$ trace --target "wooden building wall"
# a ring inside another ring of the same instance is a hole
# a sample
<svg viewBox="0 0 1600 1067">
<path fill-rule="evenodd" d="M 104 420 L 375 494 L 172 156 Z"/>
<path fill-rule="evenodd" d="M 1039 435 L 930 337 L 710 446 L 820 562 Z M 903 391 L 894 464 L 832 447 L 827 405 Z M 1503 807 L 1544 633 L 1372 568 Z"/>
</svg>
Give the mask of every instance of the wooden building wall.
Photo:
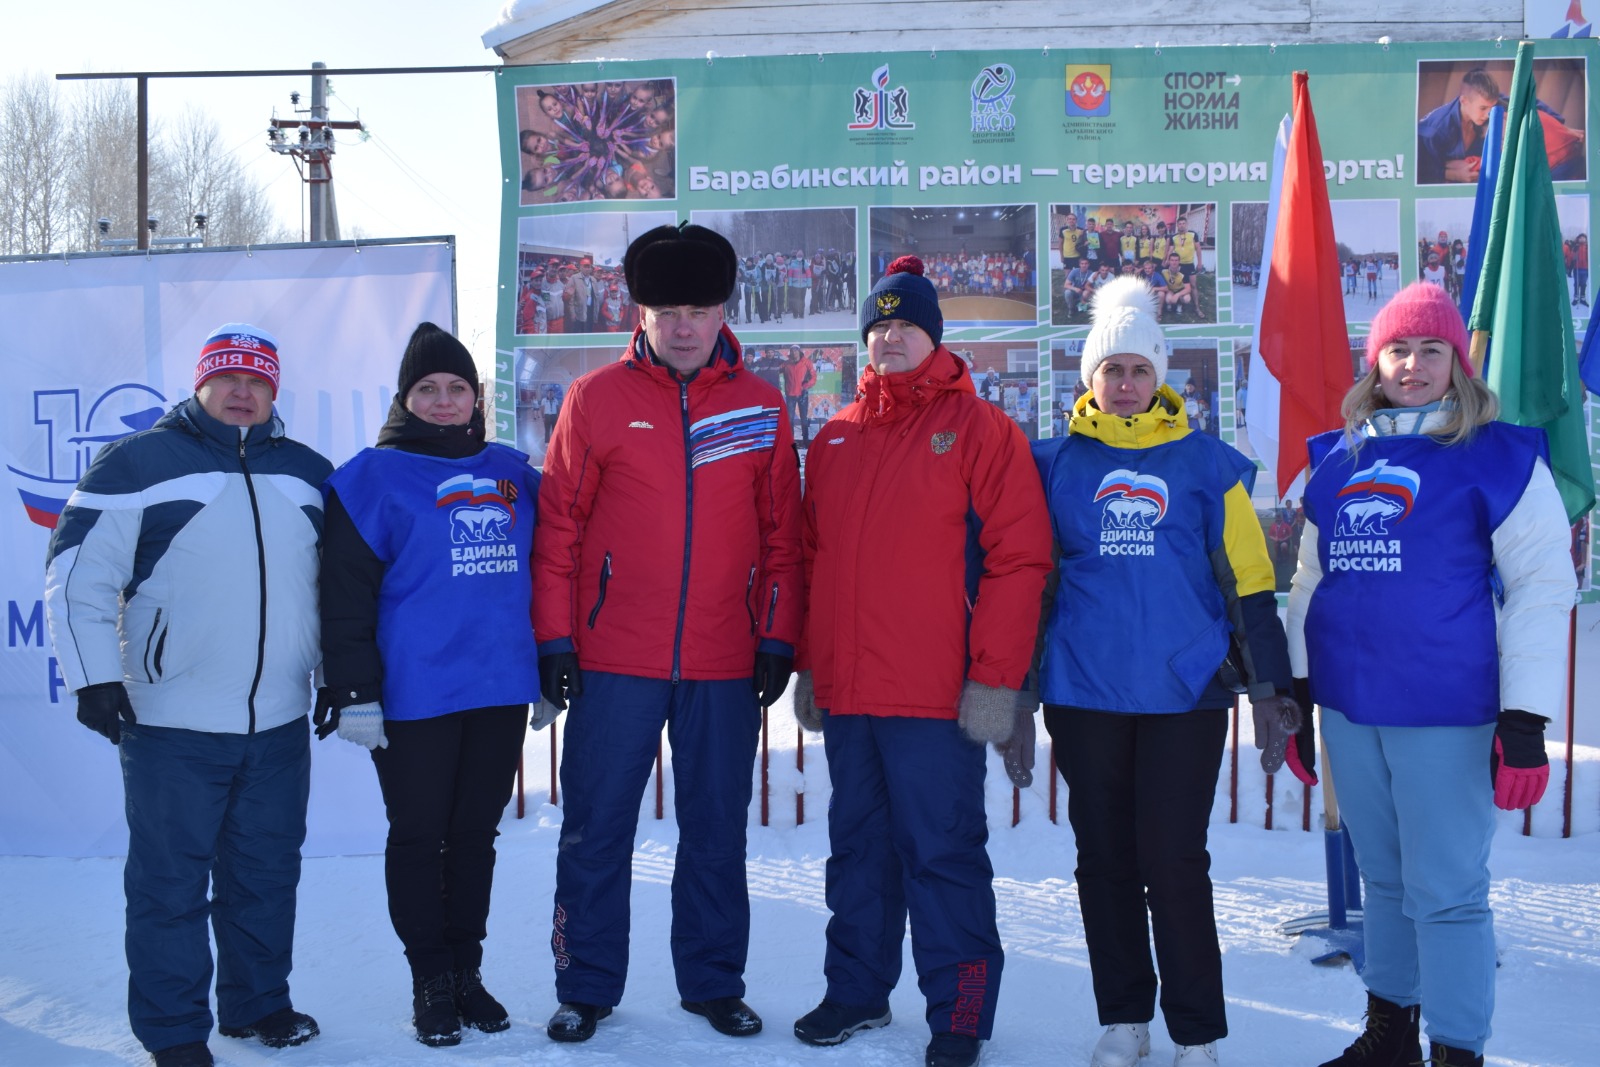
<svg viewBox="0 0 1600 1067">
<path fill-rule="evenodd" d="M 873 2 L 798 3 L 793 0 L 618 0 L 498 45 L 495 49 L 509 64 L 579 62 L 600 59 L 640 59 L 804 53 L 1038 47 L 1056 49 L 1103 47 L 1374 42 L 1383 35 L 1399 41 L 1515 39 L 1522 34 L 1522 4 L 1505 0 L 1229 0 L 1224 4 L 1198 0 L 880 0 Z"/>
</svg>

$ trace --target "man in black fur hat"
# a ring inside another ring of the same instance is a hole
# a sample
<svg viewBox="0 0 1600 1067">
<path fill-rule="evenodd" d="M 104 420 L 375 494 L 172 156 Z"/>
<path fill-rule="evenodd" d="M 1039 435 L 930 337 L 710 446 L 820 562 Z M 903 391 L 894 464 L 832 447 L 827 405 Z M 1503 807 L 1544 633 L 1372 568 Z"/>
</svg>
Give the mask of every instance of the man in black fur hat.
<svg viewBox="0 0 1600 1067">
<path fill-rule="evenodd" d="M 744 367 L 739 343 L 724 323 L 724 308 L 737 280 L 737 258 L 726 238 L 702 226 L 657 227 L 632 242 L 623 260 L 627 286 L 643 313 L 623 360 L 579 377 L 566 396 L 546 455 L 535 554 L 535 620 L 542 691 L 558 709 L 571 703 L 561 775 L 565 799 L 558 857 L 553 937 L 559 1007 L 546 1028 L 553 1041 L 583 1042 L 621 999 L 628 965 L 631 856 L 639 806 L 664 723 L 673 749 L 675 803 L 680 835 L 673 885 L 672 956 L 682 1007 L 731 1037 L 759 1033 L 762 1020 L 743 1002 L 749 919 L 745 871 L 745 830 L 762 708 L 774 702 L 788 684 L 801 617 L 799 486 L 792 432 L 779 391 Z"/>
</svg>

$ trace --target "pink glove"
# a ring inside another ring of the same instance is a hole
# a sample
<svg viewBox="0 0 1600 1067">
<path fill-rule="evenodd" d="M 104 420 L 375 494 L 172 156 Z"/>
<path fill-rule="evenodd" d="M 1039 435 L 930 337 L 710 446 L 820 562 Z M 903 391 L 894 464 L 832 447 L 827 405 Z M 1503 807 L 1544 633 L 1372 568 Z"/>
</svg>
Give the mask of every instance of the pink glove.
<svg viewBox="0 0 1600 1067">
<path fill-rule="evenodd" d="M 1499 765 L 1494 776 L 1494 803 L 1503 810 L 1517 810 L 1529 808 L 1539 802 L 1547 788 L 1549 777 L 1549 764 L 1529 768 L 1508 766 L 1504 761 L 1502 741 L 1497 737 L 1494 744 L 1494 752 Z"/>
<path fill-rule="evenodd" d="M 1311 766 L 1307 767 L 1307 761 L 1302 758 L 1300 747 L 1300 733 L 1289 739 L 1285 753 L 1285 765 L 1297 780 L 1307 786 L 1315 786 L 1320 782 L 1314 768 L 1315 764 L 1314 748 L 1308 745 L 1307 752 L 1311 754 Z M 1306 733 L 1310 730 L 1309 715 L 1308 717 Z"/>
<path fill-rule="evenodd" d="M 1494 802 L 1500 809 L 1513 810 L 1529 808 L 1541 799 L 1547 787 L 1549 775 L 1548 761 L 1543 746 L 1543 735 L 1547 718 L 1520 710 L 1506 710 L 1501 713 L 1497 722 L 1490 770 L 1494 791 Z"/>
</svg>

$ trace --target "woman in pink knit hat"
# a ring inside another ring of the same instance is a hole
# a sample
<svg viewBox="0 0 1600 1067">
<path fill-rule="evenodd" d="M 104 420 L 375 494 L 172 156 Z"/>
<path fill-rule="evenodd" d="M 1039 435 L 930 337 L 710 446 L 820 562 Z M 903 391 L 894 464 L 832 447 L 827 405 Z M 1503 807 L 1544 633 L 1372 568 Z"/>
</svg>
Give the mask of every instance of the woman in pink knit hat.
<svg viewBox="0 0 1600 1067">
<path fill-rule="evenodd" d="M 1497 422 L 1498 402 L 1467 361 L 1468 335 L 1458 311 L 1440 286 L 1417 282 L 1400 291 L 1371 323 L 1365 373 L 1343 400 L 1346 427 L 1309 440 L 1312 472 L 1302 500 L 1307 520 L 1288 608 L 1290 655 L 1303 705 L 1321 704 L 1323 738 L 1337 775 L 1340 808 L 1364 879 L 1367 1006 L 1365 1031 L 1327 1067 L 1389 1067 L 1402 1064 L 1481 1065 L 1493 1008 L 1495 955 L 1487 864 L 1496 810 L 1526 808 L 1539 801 L 1548 779 L 1543 727 L 1561 702 L 1566 621 L 1575 585 L 1565 513 L 1547 462 L 1543 431 Z M 1290 765 L 1305 782 L 1314 783 L 1309 725 L 1291 745 Z M 1419 1030 L 1423 1017 L 1432 1048 L 1422 1061 Z"/>
</svg>

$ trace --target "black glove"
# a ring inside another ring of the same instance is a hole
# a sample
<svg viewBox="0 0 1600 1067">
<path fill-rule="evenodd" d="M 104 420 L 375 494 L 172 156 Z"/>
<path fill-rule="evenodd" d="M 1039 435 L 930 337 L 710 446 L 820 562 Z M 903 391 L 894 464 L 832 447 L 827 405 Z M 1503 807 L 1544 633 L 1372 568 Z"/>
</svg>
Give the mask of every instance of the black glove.
<svg viewBox="0 0 1600 1067">
<path fill-rule="evenodd" d="M 753 683 L 759 705 L 764 708 L 769 707 L 784 693 L 793 672 L 793 657 L 758 651 L 755 657 Z"/>
<path fill-rule="evenodd" d="M 105 737 L 115 745 L 121 742 L 121 719 L 133 725 L 137 720 L 123 683 L 119 681 L 99 683 L 83 687 L 77 691 L 77 718 L 84 725 Z"/>
<path fill-rule="evenodd" d="M 335 704 L 331 687 L 323 686 L 316 689 L 315 702 L 312 720 L 317 740 L 322 740 L 336 731 L 339 723 L 339 709 Z"/>
<path fill-rule="evenodd" d="M 539 673 L 541 694 L 546 701 L 559 711 L 567 710 L 567 697 L 581 695 L 582 690 L 581 671 L 576 653 L 568 651 L 548 654 L 539 657 Z"/>
<path fill-rule="evenodd" d="M 1286 753 L 1286 763 L 1295 777 L 1305 785 L 1316 786 L 1319 780 L 1316 771 L 1316 743 L 1314 719 L 1314 707 L 1307 678 L 1294 678 L 1292 682 L 1294 699 L 1302 711 L 1302 720 L 1300 728 L 1290 740 Z"/>
</svg>

